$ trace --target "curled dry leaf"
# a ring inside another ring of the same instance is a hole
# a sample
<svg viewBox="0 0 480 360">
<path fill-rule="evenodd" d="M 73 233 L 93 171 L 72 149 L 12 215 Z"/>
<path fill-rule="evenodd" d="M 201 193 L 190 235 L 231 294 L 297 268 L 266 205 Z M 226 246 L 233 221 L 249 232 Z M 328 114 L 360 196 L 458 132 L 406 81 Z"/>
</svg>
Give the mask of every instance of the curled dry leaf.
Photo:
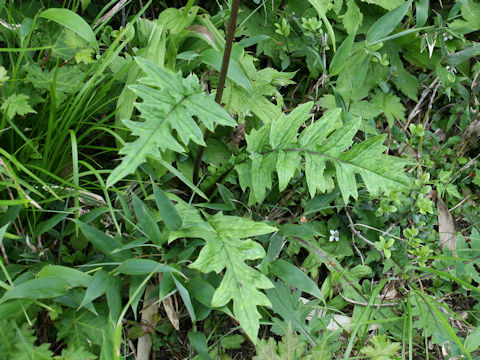
<svg viewBox="0 0 480 360">
<path fill-rule="evenodd" d="M 204 38 L 208 43 L 214 47 L 216 47 L 214 38 L 210 31 L 204 26 L 200 25 L 192 25 L 186 29 Z"/>
<path fill-rule="evenodd" d="M 439 230 L 439 243 L 441 247 L 445 246 L 452 251 L 452 255 L 456 256 L 456 236 L 455 223 L 453 218 L 443 200 L 438 195 L 437 197 L 438 220 Z"/>
<path fill-rule="evenodd" d="M 154 285 L 148 285 L 144 296 L 144 300 L 141 319 L 142 325 L 142 329 L 144 333 L 138 340 L 137 351 L 137 360 L 149 360 L 152 346 L 152 334 L 154 330 L 155 325 L 155 316 L 158 312 L 158 308 L 157 299 L 147 300 L 154 288 Z"/>
<path fill-rule="evenodd" d="M 173 326 L 175 330 L 179 331 L 179 321 L 177 312 L 174 306 L 172 301 L 172 297 L 173 295 L 170 296 L 162 300 L 162 303 L 168 318 L 170 322 Z M 160 273 L 158 277 L 160 283 L 162 278 L 162 274 Z"/>
<path fill-rule="evenodd" d="M 237 123 L 236 129 L 232 130 L 231 136 L 232 140 L 231 141 L 232 149 L 240 143 L 245 137 L 245 123 L 239 123 L 238 125 Z"/>
</svg>

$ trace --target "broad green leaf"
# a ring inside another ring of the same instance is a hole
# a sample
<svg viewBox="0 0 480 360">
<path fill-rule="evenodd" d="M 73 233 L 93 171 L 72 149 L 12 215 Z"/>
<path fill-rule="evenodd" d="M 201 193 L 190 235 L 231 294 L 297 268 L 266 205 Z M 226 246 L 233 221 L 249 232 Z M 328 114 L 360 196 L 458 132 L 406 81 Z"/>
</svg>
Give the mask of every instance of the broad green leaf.
<svg viewBox="0 0 480 360">
<path fill-rule="evenodd" d="M 475 56 L 479 54 L 480 54 L 480 46 L 478 43 L 474 43 L 474 44 L 461 51 L 455 53 L 451 55 L 447 58 L 446 63 L 451 66 L 457 66 Z"/>
<path fill-rule="evenodd" d="M 371 57 L 365 54 L 363 59 L 356 70 L 353 74 L 351 83 L 352 89 L 358 89 L 364 81 L 366 77 L 368 70 L 371 58 Z"/>
<path fill-rule="evenodd" d="M 233 114 L 238 114 L 241 119 L 251 114 L 255 114 L 262 122 L 269 123 L 273 120 L 277 119 L 281 116 L 282 96 L 278 90 L 278 86 L 283 86 L 296 83 L 291 80 L 296 73 L 291 72 L 280 72 L 272 68 L 265 68 L 257 71 L 253 56 L 243 54 L 242 65 L 252 83 L 253 93 L 248 91 L 239 86 L 226 86 L 224 93 L 224 98 L 229 100 L 226 103 L 226 109 Z M 276 97 L 276 104 L 271 102 L 272 96 Z"/>
<path fill-rule="evenodd" d="M 30 105 L 28 101 L 29 97 L 23 94 L 12 94 L 4 100 L 0 108 L 2 110 L 3 110 L 7 117 L 11 119 L 16 115 L 20 115 L 21 116 L 25 115 L 29 113 L 37 113 Z"/>
<path fill-rule="evenodd" d="M 270 269 L 272 273 L 284 281 L 288 284 L 300 290 L 316 297 L 321 300 L 324 300 L 324 297 L 320 290 L 313 280 L 304 272 L 294 265 L 282 259 L 277 259 L 270 264 Z"/>
<path fill-rule="evenodd" d="M 299 142 L 302 148 L 308 147 L 309 145 L 314 144 L 315 145 L 323 143 L 328 135 L 342 125 L 340 117 L 341 113 L 341 108 L 335 108 L 325 112 L 323 116 L 315 122 L 302 132 L 299 138 Z"/>
<path fill-rule="evenodd" d="M 145 237 L 141 237 L 136 240 L 131 241 L 127 244 L 123 245 L 120 247 L 113 250 L 112 253 L 116 253 L 127 249 L 130 249 L 139 247 L 144 244 L 150 241 L 149 239 Z"/>
<path fill-rule="evenodd" d="M 174 270 L 170 267 L 162 264 L 153 260 L 145 259 L 128 259 L 124 261 L 117 267 L 116 272 L 125 274 L 130 275 L 143 275 L 148 274 L 154 272 L 168 272 Z"/>
<path fill-rule="evenodd" d="M 243 47 L 246 48 L 256 44 L 260 42 L 268 39 L 272 39 L 270 36 L 266 35 L 260 35 L 256 36 L 247 38 L 244 38 L 238 42 L 238 45 Z"/>
<path fill-rule="evenodd" d="M 252 201 L 260 203 L 265 199 L 267 193 L 267 189 L 271 189 L 272 185 L 272 179 L 271 174 L 275 168 L 276 162 L 276 158 L 275 153 L 270 153 L 265 155 L 255 154 L 251 155 L 252 165 L 251 177 L 252 191 L 252 196 L 250 197 L 249 204 L 252 204 Z"/>
<path fill-rule="evenodd" d="M 98 44 L 95 35 L 93 31 L 88 24 L 82 17 L 70 10 L 65 8 L 51 8 L 46 10 L 39 14 L 40 17 L 50 20 L 54 21 L 67 28 L 77 34 L 84 39 L 91 45 L 98 50 Z"/>
<path fill-rule="evenodd" d="M 239 334 L 234 334 L 236 335 L 231 335 L 223 337 L 220 341 L 221 346 L 226 349 L 241 349 L 242 345 L 245 341 L 245 337 Z"/>
<path fill-rule="evenodd" d="M 236 209 L 236 207 L 234 201 L 236 199 L 234 194 L 226 187 L 220 183 L 217 183 L 217 187 L 220 195 L 222 199 L 232 210 Z"/>
<path fill-rule="evenodd" d="M 326 160 L 328 157 L 333 158 L 337 156 L 348 148 L 353 145 L 353 136 L 357 133 L 359 128 L 361 124 L 361 120 L 357 118 L 345 124 L 334 132 L 329 136 L 327 141 L 320 145 L 312 143 L 306 146 L 307 150 L 312 150 L 314 155 L 316 153 L 323 154 Z"/>
<path fill-rule="evenodd" d="M 211 284 L 205 280 L 201 278 L 191 278 L 185 285 L 194 298 L 200 303 L 207 307 L 211 307 L 211 302 L 213 298 L 215 292 L 215 288 Z M 228 306 L 225 306 L 217 309 L 223 312 L 229 316 L 234 318 L 234 316 L 229 309 Z"/>
<path fill-rule="evenodd" d="M 350 56 L 353 44 L 355 37 L 355 32 L 352 32 L 342 43 L 339 47 L 332 60 L 329 67 L 329 76 L 334 76 L 339 74 L 345 67 L 346 59 Z"/>
<path fill-rule="evenodd" d="M 83 287 L 87 288 L 90 284 L 92 280 L 91 276 L 79 270 L 72 268 L 63 266 L 55 265 L 47 265 L 42 268 L 38 274 L 38 278 L 58 278 L 63 280 L 68 283 L 69 287 Z"/>
<path fill-rule="evenodd" d="M 223 216 L 217 215 L 209 219 L 209 224 L 218 232 L 224 233 L 228 233 L 228 236 L 238 238 L 246 238 L 266 234 L 277 231 L 277 228 L 274 227 L 261 222 L 256 222 L 250 219 L 242 217 L 230 216 Z"/>
<path fill-rule="evenodd" d="M 400 49 L 395 46 L 393 42 L 389 42 L 385 47 L 389 53 L 389 60 L 392 66 L 396 66 L 397 70 L 395 75 L 392 80 L 396 87 L 404 94 L 416 102 L 418 101 L 418 92 L 419 82 L 416 76 L 411 74 L 404 68 L 403 63 L 400 57 L 399 53 Z"/>
<path fill-rule="evenodd" d="M 200 238 L 204 239 L 215 234 L 213 228 L 205 221 L 196 208 L 184 202 L 180 198 L 176 198 L 175 201 L 177 201 L 176 208 L 179 212 L 183 220 L 181 229 L 169 233 L 168 241 L 169 243 L 179 238 L 184 237 Z"/>
<path fill-rule="evenodd" d="M 281 114 L 281 109 L 263 96 L 267 96 L 261 90 L 265 86 L 256 86 L 256 82 L 254 82 L 254 91 L 253 95 L 249 95 L 246 90 L 233 87 L 228 87 L 224 90 L 225 98 L 231 99 L 231 103 L 227 103 L 227 109 L 231 112 L 239 113 L 242 117 L 252 113 L 254 114 L 265 123 L 270 123 L 273 119 L 277 119 Z"/>
<path fill-rule="evenodd" d="M 336 170 L 336 174 L 339 187 L 345 204 L 347 204 L 350 196 L 351 196 L 355 199 L 359 198 L 358 197 L 357 187 L 356 183 L 355 174 L 352 170 L 348 165 L 341 162 L 334 162 Z"/>
<path fill-rule="evenodd" d="M 168 229 L 173 230 L 178 230 L 182 224 L 182 220 L 176 209 L 173 205 L 171 201 L 161 189 L 157 185 L 153 183 L 153 190 L 156 204 L 158 208 L 164 222 Z"/>
<path fill-rule="evenodd" d="M 334 188 L 333 178 L 329 177 L 324 177 L 324 173 L 326 165 L 326 160 L 321 156 L 308 153 L 304 153 L 305 161 L 305 173 L 307 185 L 309 193 L 312 198 L 314 197 L 318 190 L 323 193 L 327 192 Z"/>
<path fill-rule="evenodd" d="M 274 136 L 272 141 L 272 133 L 268 128 L 275 126 L 273 122 L 257 130 L 252 130 L 247 137 L 247 150 L 255 153 L 250 156 L 251 161 L 240 165 L 236 167 L 242 189 L 251 188 L 249 203 L 262 202 L 266 195 L 266 189 L 270 189 L 272 180 L 271 173 L 276 168 L 279 179 L 279 187 L 283 189 L 301 164 L 299 157 L 305 147 L 317 151 L 316 145 L 324 142 L 327 135 L 341 126 L 340 114 L 342 109 L 334 109 L 328 111 L 319 119 L 302 132 L 298 140 L 300 147 L 296 142 L 296 134 L 288 135 L 283 139 L 293 141 L 285 143 Z M 311 182 L 309 187 L 311 194 L 315 193 L 317 184 L 325 191 L 334 187 L 332 182 L 320 176 L 324 165 L 318 164 L 319 168 L 312 171 L 313 167 L 309 166 L 311 159 L 306 159 L 306 172 L 318 177 L 314 187 L 311 181 L 314 177 L 307 176 L 307 182 Z M 351 145 L 351 140 L 356 130 L 351 127 L 344 127 L 343 132 L 338 132 L 329 143 L 331 148 L 341 146 L 341 151 Z M 271 150 L 270 141 L 279 142 L 279 146 L 287 151 L 278 150 L 276 160 Z M 350 141 L 344 143 L 341 138 L 346 130 Z M 325 159 L 317 158 L 316 163 L 325 161 Z M 266 155 L 261 155 L 260 152 L 267 150 Z M 277 127 L 276 133 L 281 131 L 281 127 Z M 303 116 L 307 116 L 306 111 Z M 297 127 L 296 123 L 293 128 Z"/>
<path fill-rule="evenodd" d="M 268 145 L 270 136 L 270 132 L 271 124 L 267 124 L 259 129 L 252 129 L 251 133 L 246 136 L 247 146 L 247 150 L 251 153 L 260 153 Z"/>
<path fill-rule="evenodd" d="M 372 95 L 371 100 L 372 102 L 379 110 L 383 111 L 388 123 L 390 127 L 392 127 L 396 118 L 404 123 L 406 121 L 404 113 L 405 109 L 401 103 L 400 98 L 395 95 L 389 93 L 385 93 L 381 91 L 376 91 L 374 95 Z"/>
<path fill-rule="evenodd" d="M 45 342 L 36 346 L 36 342 L 41 342 L 35 335 L 36 331 L 33 327 L 31 322 L 21 321 L 13 319 L 8 322 L 4 321 L 0 322 L 0 335 L 2 338 L 2 342 L 0 345 L 0 358 L 3 359 L 28 360 L 49 360 L 53 359 L 53 352 L 49 350 L 50 344 Z"/>
<path fill-rule="evenodd" d="M 396 342 L 392 342 L 387 339 L 386 335 L 375 335 L 370 339 L 372 346 L 367 346 L 363 347 L 360 351 L 361 353 L 366 355 L 372 359 L 389 359 L 397 357 L 398 352 L 401 348 L 401 344 Z"/>
<path fill-rule="evenodd" d="M 285 190 L 289 182 L 295 174 L 298 168 L 300 168 L 301 162 L 301 153 L 296 151 L 290 151 L 278 150 L 277 157 L 276 168 L 279 180 L 279 190 L 281 191 Z"/>
<path fill-rule="evenodd" d="M 210 355 L 209 357 L 207 341 L 205 334 L 202 332 L 196 331 L 194 332 L 189 332 L 188 335 L 189 342 L 190 344 L 193 348 L 199 355 L 202 360 L 210 360 Z"/>
<path fill-rule="evenodd" d="M 280 188 L 283 189 L 298 167 L 302 165 L 295 156 L 286 155 L 291 152 L 303 154 L 305 160 L 304 165 L 306 182 L 310 196 L 313 198 L 317 192 L 329 192 L 335 188 L 334 178 L 335 174 L 345 203 L 352 197 L 356 199 L 358 195 L 356 174 L 361 175 L 364 183 L 372 194 L 377 195 L 380 190 L 386 192 L 399 190 L 409 186 L 410 181 L 403 171 L 404 161 L 395 157 L 384 155 L 383 137 L 374 137 L 353 146 L 353 139 L 363 122 L 359 116 L 344 124 L 340 120 L 341 109 L 329 109 L 323 117 L 303 130 L 298 140 L 293 138 L 295 142 L 282 145 L 282 149 L 277 151 L 277 164 L 271 165 L 269 158 L 273 153 L 268 134 L 268 125 L 258 130 L 253 130 L 247 137 L 247 149 L 255 153 L 250 156 L 251 161 L 235 166 L 239 176 L 240 185 L 243 190 L 251 188 L 249 203 L 261 202 L 266 195 L 266 189 L 271 183 L 271 172 L 276 170 L 278 175 Z M 385 111 L 389 111 L 387 116 L 399 116 L 404 114 L 399 109 L 403 107 L 392 94 L 381 94 L 377 96 L 387 99 Z M 379 113 L 377 109 L 369 114 L 371 116 Z M 288 161 L 289 168 L 284 164 Z M 365 104 L 371 110 L 372 106 Z"/>
<path fill-rule="evenodd" d="M 255 360 L 281 360 L 280 356 L 277 353 L 277 345 L 276 341 L 273 337 L 269 337 L 267 340 L 263 339 L 261 339 L 259 343 L 256 346 L 256 356 L 252 359 Z"/>
<path fill-rule="evenodd" d="M 203 238 L 206 242 L 195 262 L 189 266 L 205 273 L 214 272 L 219 273 L 224 271 L 223 278 L 213 297 L 211 307 L 222 307 L 233 299 L 233 312 L 235 317 L 252 341 L 256 343 L 258 332 L 260 315 L 256 306 L 270 306 L 268 298 L 258 289 L 267 289 L 273 286 L 269 280 L 258 271 L 248 265 L 244 262 L 265 257 L 265 252 L 262 246 L 251 240 L 240 240 L 247 237 L 270 233 L 277 229 L 262 223 L 257 223 L 248 219 L 236 217 L 225 217 L 221 213 L 209 218 L 208 225 L 212 228 L 213 232 L 205 232 Z M 199 234 L 196 230 L 192 228 L 192 234 Z M 189 236 L 187 231 L 184 236 Z"/>
<path fill-rule="evenodd" d="M 362 25 L 363 19 L 363 15 L 355 1 L 356 0 L 348 0 L 347 5 L 347 9 L 345 13 L 342 17 L 342 22 L 344 27 L 348 34 L 352 34 Z"/>
<path fill-rule="evenodd" d="M 42 89 L 46 91 L 51 91 L 51 85 L 55 77 L 55 82 L 54 95 L 55 93 L 57 103 L 63 102 L 69 94 L 77 93 L 82 87 L 84 80 L 84 74 L 77 65 L 70 65 L 52 69 L 50 71 L 43 69 L 40 65 L 28 63 L 24 65 L 24 67 L 28 74 L 25 80 L 33 85 L 37 89 Z"/>
<path fill-rule="evenodd" d="M 355 116 L 359 116 L 365 119 L 369 120 L 374 118 L 382 112 L 382 111 L 377 108 L 373 103 L 366 101 L 363 100 L 352 103 L 352 104 L 349 110 L 350 113 Z"/>
<path fill-rule="evenodd" d="M 355 178 L 352 174 L 360 174 L 367 188 L 372 195 L 378 195 L 381 189 L 386 192 L 393 191 L 398 191 L 407 189 L 410 184 L 410 180 L 404 171 L 405 160 L 384 154 L 386 147 L 383 145 L 386 135 L 381 135 L 371 138 L 361 143 L 355 145 L 347 152 L 338 155 L 339 161 L 334 161 L 337 172 L 337 178 L 342 195 L 347 204 L 349 194 L 356 198 L 356 183 Z"/>
<path fill-rule="evenodd" d="M 476 350 L 480 347 L 480 327 L 477 327 L 475 330 L 466 337 L 464 346 L 467 351 L 472 352 Z"/>
<path fill-rule="evenodd" d="M 130 278 L 130 283 L 128 289 L 128 296 L 130 305 L 132 310 L 134 314 L 134 318 L 137 319 L 137 311 L 138 305 L 144 293 L 147 286 L 145 279 L 148 279 L 152 275 L 153 275 L 156 268 L 152 271 L 148 272 L 148 274 L 146 277 L 141 268 L 137 276 L 137 269 L 133 268 L 132 276 Z M 145 271 L 148 271 L 148 266 L 145 266 Z M 137 259 L 140 260 L 148 260 L 146 259 Z"/>
<path fill-rule="evenodd" d="M 297 107 L 288 115 L 282 114 L 279 119 L 273 121 L 270 125 L 270 143 L 273 148 L 278 148 L 285 144 L 287 144 L 295 141 L 296 139 L 299 127 L 308 119 L 311 117 L 310 112 L 313 106 L 313 102 L 307 102 Z"/>
<path fill-rule="evenodd" d="M 165 29 L 169 30 L 171 34 L 176 34 L 187 28 L 191 21 L 189 17 L 182 14 L 180 10 L 174 7 L 170 7 L 162 11 L 158 17 L 158 23 L 164 26 Z"/>
<path fill-rule="evenodd" d="M 449 27 L 457 34 L 464 35 L 480 29 L 480 5 L 478 1 L 470 0 L 462 0 L 461 12 L 463 19 L 456 19 L 449 23 Z"/>
<path fill-rule="evenodd" d="M 372 3 L 382 7 L 383 8 L 387 10 L 392 10 L 401 5 L 405 3 L 405 0 L 361 0 L 369 4 L 373 4 Z"/>
<path fill-rule="evenodd" d="M 429 10 L 429 5 L 430 0 L 419 0 L 415 2 L 416 10 L 416 21 L 417 27 L 421 27 L 424 26 L 428 18 Z"/>
<path fill-rule="evenodd" d="M 79 307 L 80 308 L 91 302 L 97 298 L 105 293 L 113 283 L 115 279 L 114 277 L 104 270 L 103 269 L 96 272 L 92 279 L 92 280 L 87 289 L 84 297 Z"/>
<path fill-rule="evenodd" d="M 54 298 L 66 294 L 70 286 L 68 282 L 61 278 L 51 277 L 47 278 L 42 278 L 34 279 L 26 281 L 6 292 L 0 300 L 0 304 L 10 299 L 41 299 Z"/>
<path fill-rule="evenodd" d="M 106 291 L 107 303 L 110 314 L 109 314 L 111 321 L 115 323 L 117 322 L 122 310 L 122 288 L 123 284 L 121 279 L 115 276 L 113 282 L 110 286 Z"/>
<path fill-rule="evenodd" d="M 83 347 L 77 347 L 74 345 L 69 344 L 68 347 L 63 349 L 60 357 L 55 357 L 52 359 L 57 360 L 92 360 L 97 359 L 97 356 L 88 351 Z M 83 5 L 83 0 L 82 3 Z"/>
<path fill-rule="evenodd" d="M 81 346 L 88 346 L 88 344 L 99 345 L 102 343 L 103 335 L 107 321 L 107 316 L 104 315 L 105 311 L 101 311 L 99 315 L 93 314 L 85 309 L 67 309 L 62 310 L 61 318 L 57 321 L 54 324 L 58 331 L 57 336 L 57 341 L 66 340 L 70 345 Z"/>
<path fill-rule="evenodd" d="M 382 41 L 386 37 L 396 28 L 403 18 L 407 12 L 411 3 L 411 0 L 394 9 L 383 16 L 376 21 L 370 28 L 367 33 L 366 39 L 367 45 L 372 45 Z"/>
<path fill-rule="evenodd" d="M 180 141 L 186 146 L 192 141 L 200 145 L 204 145 L 203 134 L 194 117 L 199 119 L 212 132 L 215 124 L 235 127 L 236 123 L 224 109 L 214 101 L 212 95 L 205 95 L 197 77 L 193 74 L 184 79 L 180 73 L 174 74 L 143 58 L 136 58 L 137 63 L 147 75 L 138 81 L 142 84 L 132 85 L 130 88 L 143 99 L 143 103 L 135 103 L 145 121 L 123 120 L 124 124 L 132 131 L 132 135 L 138 138 L 132 142 L 128 142 L 120 151 L 124 156 L 120 165 L 115 168 L 107 179 L 107 187 L 110 187 L 127 175 L 132 173 L 148 158 L 162 158 L 162 152 L 169 150 L 182 153 L 184 148 L 171 133 L 175 130 Z"/>
<path fill-rule="evenodd" d="M 231 57 L 229 63 L 227 73 L 228 78 L 236 83 L 249 92 L 253 91 L 252 85 L 250 81 L 236 61 Z M 213 49 L 207 49 L 200 55 L 200 59 L 206 64 L 212 67 L 218 71 L 222 70 L 221 69 L 223 57 L 223 53 Z"/>
</svg>

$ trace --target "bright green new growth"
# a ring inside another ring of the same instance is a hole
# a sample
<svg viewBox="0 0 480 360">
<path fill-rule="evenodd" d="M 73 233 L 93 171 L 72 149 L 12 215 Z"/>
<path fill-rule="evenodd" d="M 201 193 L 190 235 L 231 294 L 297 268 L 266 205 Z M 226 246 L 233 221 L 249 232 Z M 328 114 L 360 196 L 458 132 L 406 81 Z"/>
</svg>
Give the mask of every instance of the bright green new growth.
<svg viewBox="0 0 480 360">
<path fill-rule="evenodd" d="M 147 75 L 139 80 L 140 84 L 129 86 L 135 93 L 142 98 L 144 102 L 135 104 L 145 122 L 138 122 L 130 120 L 123 120 L 123 122 L 138 139 L 128 143 L 119 152 L 124 156 L 119 166 L 113 170 L 107 180 L 107 187 L 112 186 L 127 175 L 133 173 L 148 157 L 161 158 L 164 151 L 169 150 L 181 153 L 186 152 L 182 145 L 188 145 L 191 140 L 200 145 L 205 146 L 202 132 L 194 117 L 198 118 L 209 131 L 213 131 L 216 124 L 233 127 L 237 124 L 228 113 L 214 101 L 213 96 L 205 94 L 196 76 L 191 74 L 183 79 L 180 73 L 175 74 L 159 67 L 150 61 L 142 58 L 136 58 L 136 62 Z M 172 134 L 172 130 L 176 130 L 177 138 Z"/>
</svg>

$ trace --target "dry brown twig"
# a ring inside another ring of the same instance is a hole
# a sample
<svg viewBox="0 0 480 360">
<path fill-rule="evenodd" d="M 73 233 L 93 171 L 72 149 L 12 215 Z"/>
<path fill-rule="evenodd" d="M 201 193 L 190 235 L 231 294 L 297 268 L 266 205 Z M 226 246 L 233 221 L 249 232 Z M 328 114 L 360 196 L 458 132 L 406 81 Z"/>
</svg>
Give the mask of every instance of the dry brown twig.
<svg viewBox="0 0 480 360">
<path fill-rule="evenodd" d="M 115 13 L 119 11 L 123 5 L 128 1 L 126 0 L 120 0 L 113 8 L 100 18 L 97 21 L 93 27 L 94 28 L 95 28 L 99 25 L 112 17 Z"/>
<path fill-rule="evenodd" d="M 346 212 L 346 214 L 350 223 L 349 226 L 352 232 L 359 238 L 371 246 L 375 249 L 377 249 L 380 253 L 384 254 L 379 250 L 378 250 L 373 242 L 369 240 L 365 237 L 355 228 L 355 224 L 351 218 L 348 212 Z"/>
<path fill-rule="evenodd" d="M 437 76 L 427 88 L 423 91 L 419 100 L 408 116 L 406 124 L 404 126 L 403 130 L 406 131 L 412 119 L 420 112 L 420 108 L 423 104 L 423 103 L 430 91 L 432 91 L 439 82 L 439 77 Z"/>
</svg>

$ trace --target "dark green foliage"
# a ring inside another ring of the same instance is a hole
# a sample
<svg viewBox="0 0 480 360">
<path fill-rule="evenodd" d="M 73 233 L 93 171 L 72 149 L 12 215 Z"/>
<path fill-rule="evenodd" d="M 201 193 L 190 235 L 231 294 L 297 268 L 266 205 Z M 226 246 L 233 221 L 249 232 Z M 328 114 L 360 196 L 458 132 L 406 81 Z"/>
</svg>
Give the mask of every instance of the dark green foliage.
<svg viewBox="0 0 480 360">
<path fill-rule="evenodd" d="M 151 337 L 156 358 L 346 359 L 352 356 L 382 360 L 405 358 L 479 358 L 479 315 L 480 183 L 479 153 L 480 3 L 476 0 L 434 2 L 427 0 L 308 0 L 241 1 L 224 90 L 218 88 L 231 10 L 227 2 L 122 2 L 114 12 L 110 1 L 77 0 L 65 2 L 0 1 L 0 339 L 0 359 L 118 359 L 138 356 L 140 338 Z M 219 104 L 213 100 L 223 90 Z"/>
</svg>

